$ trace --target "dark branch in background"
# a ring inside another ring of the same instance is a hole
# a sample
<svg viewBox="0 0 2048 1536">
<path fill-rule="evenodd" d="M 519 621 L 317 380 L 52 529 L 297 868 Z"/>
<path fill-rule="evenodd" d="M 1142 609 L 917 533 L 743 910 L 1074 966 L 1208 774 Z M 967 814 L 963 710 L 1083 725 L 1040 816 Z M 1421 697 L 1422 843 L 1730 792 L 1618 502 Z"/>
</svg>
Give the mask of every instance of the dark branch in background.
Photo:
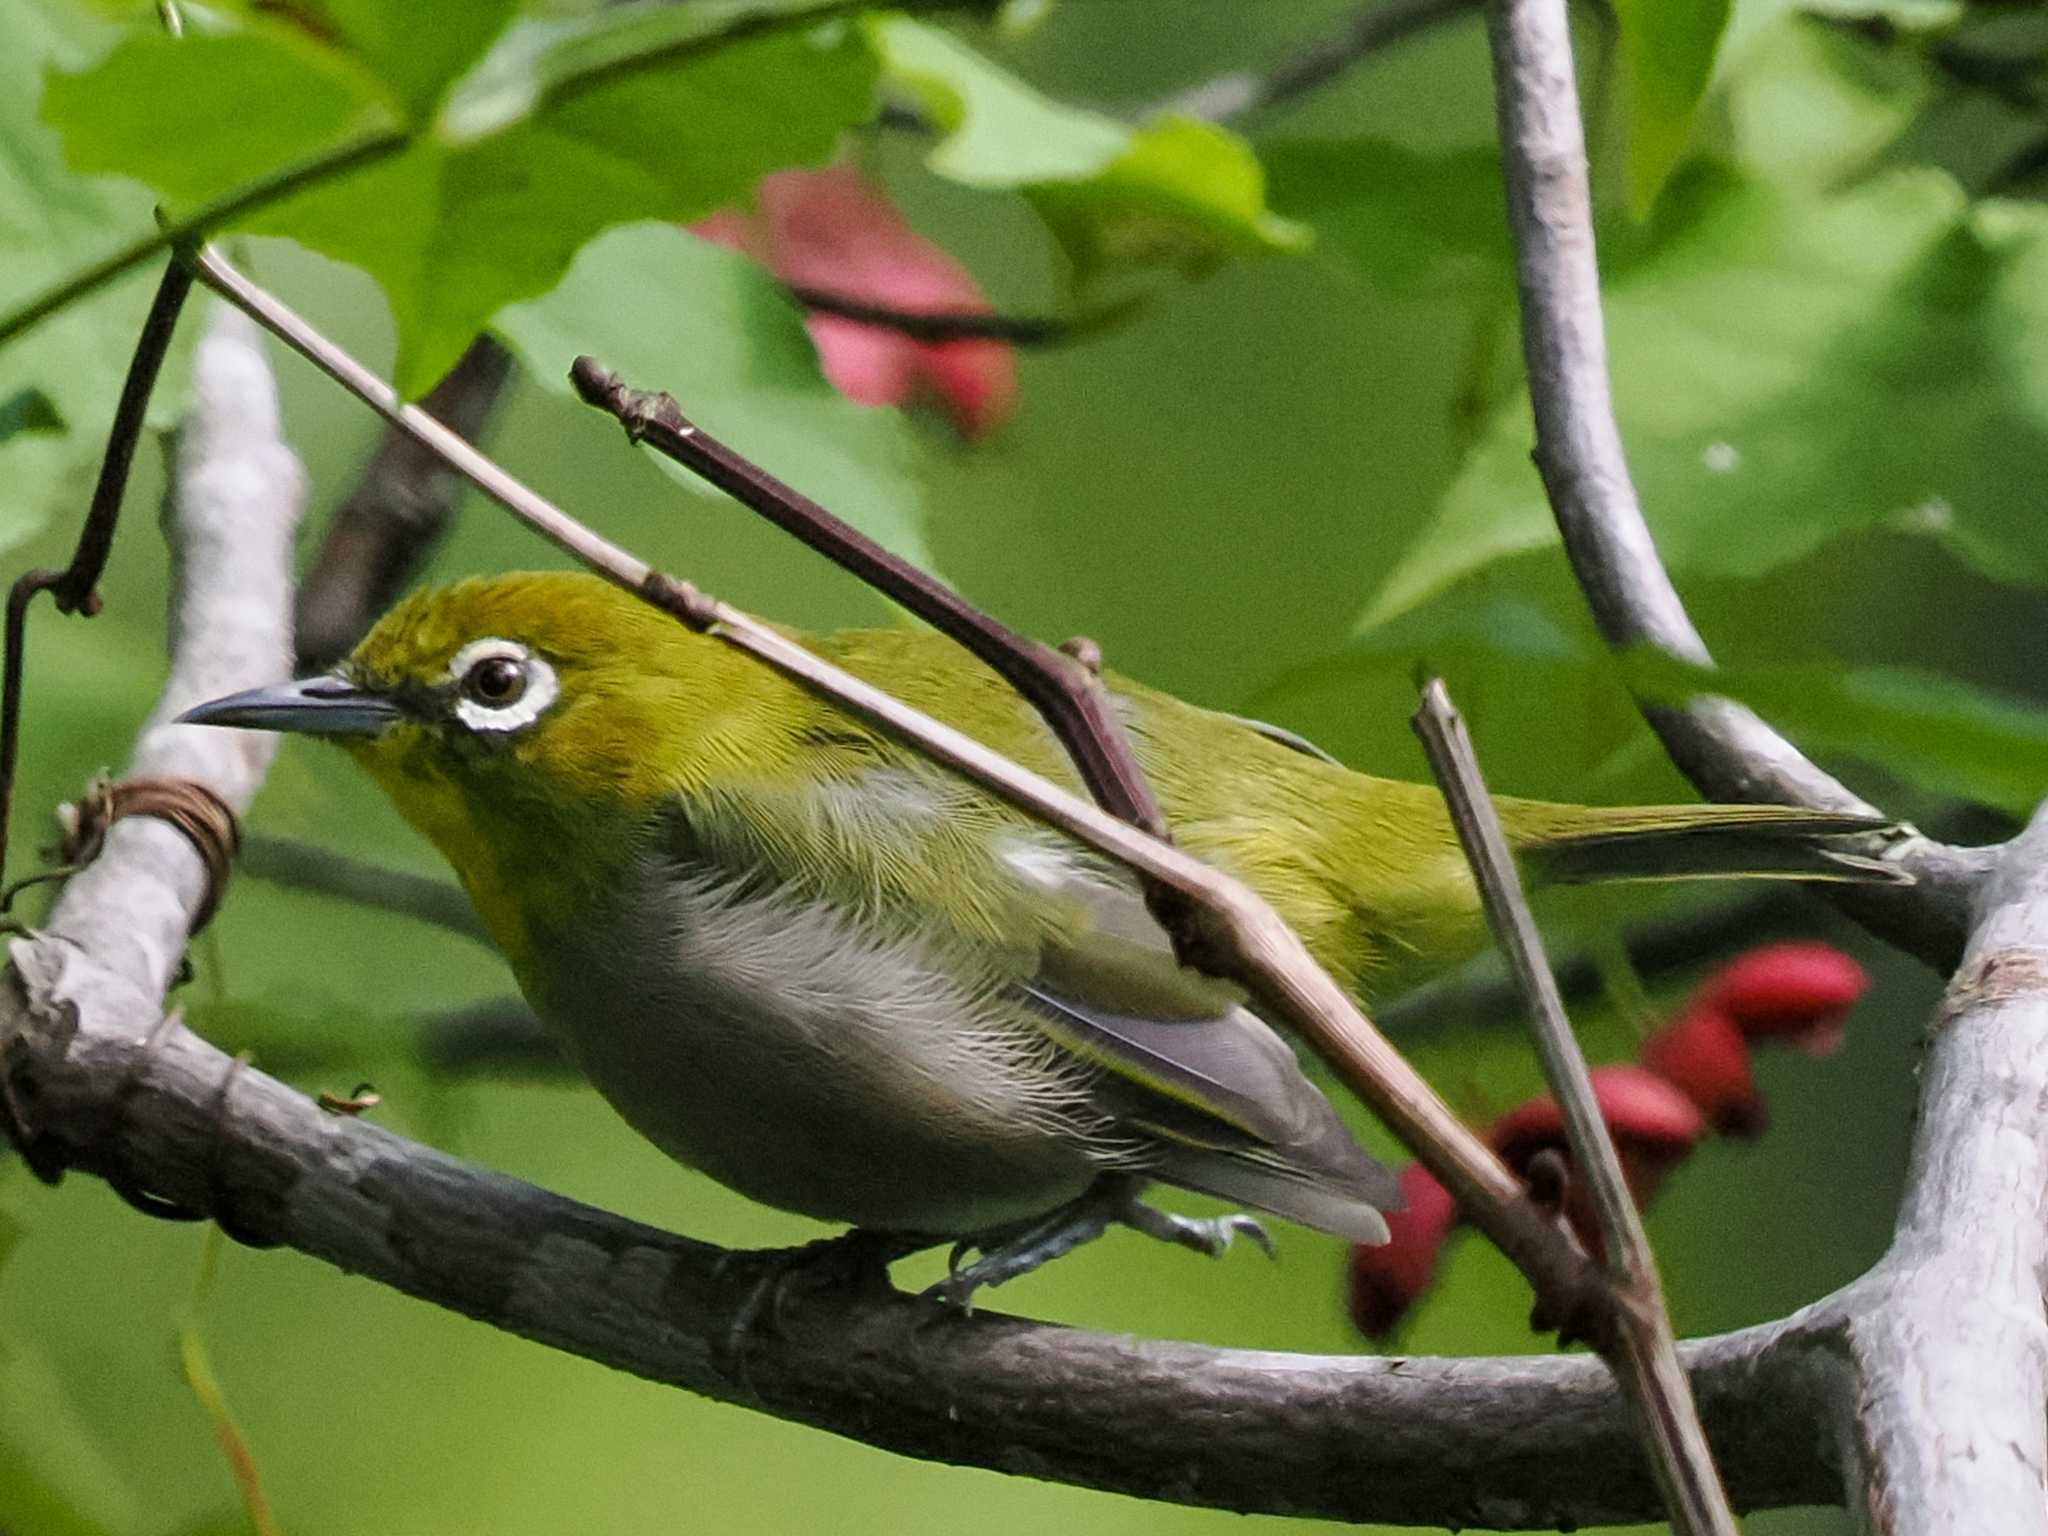
<svg viewBox="0 0 2048 1536">
<path fill-rule="evenodd" d="M 1117 324 L 1137 310 L 1136 301 L 1112 305 L 1071 318 L 1048 316 L 1011 316 L 988 311 L 912 311 L 887 306 L 809 286 L 788 285 L 790 296 L 807 311 L 827 314 L 888 330 L 920 342 L 933 344 L 965 340 L 991 340 L 1026 348 L 1051 348 L 1083 340 Z"/>
<path fill-rule="evenodd" d="M 1504 830 L 1486 790 L 1468 734 L 1441 680 L 1430 679 L 1412 723 L 1422 743 L 1471 870 L 1490 926 L 1526 999 L 1539 1060 L 1552 1097 L 1560 1108 L 1575 1175 L 1587 1185 L 1600 1234 L 1606 1271 L 1622 1302 L 1610 1315 L 1611 1333 L 1594 1341 L 1614 1373 L 1650 1454 L 1673 1527 L 1680 1536 L 1736 1536 L 1736 1527 L 1682 1369 L 1649 1242 L 1579 1046 L 1549 968 Z"/>
<path fill-rule="evenodd" d="M 404 432 L 387 429 L 352 491 L 333 514 L 320 549 L 300 585 L 296 613 L 296 645 L 301 669 L 319 671 L 345 655 L 411 580 L 445 530 L 464 487 L 461 480 Z M 512 370 L 512 356 L 490 336 L 479 336 L 440 383 L 420 402 L 421 408 L 466 440 L 480 439 L 500 400 Z"/>
<path fill-rule="evenodd" d="M 941 582 L 903 560 L 688 420 L 669 394 L 633 389 L 591 357 L 576 358 L 570 379 L 584 402 L 615 415 L 632 440 L 649 444 L 965 646 L 1037 709 L 1061 741 L 1097 802 L 1114 815 L 1165 840 L 1165 819 L 1094 674 L 1071 658 L 1014 631 L 970 605 Z"/>
<path fill-rule="evenodd" d="M 417 1060 L 430 1072 L 450 1077 L 510 1077 L 554 1080 L 580 1078 L 523 999 L 505 996 L 423 1017 L 414 1043 Z"/>
<path fill-rule="evenodd" d="M 1139 117 L 1176 113 L 1224 124 L 1289 102 L 1325 86 L 1368 57 L 1430 28 L 1477 13 L 1483 0 L 1383 0 L 1363 8 L 1329 34 L 1313 40 L 1269 71 L 1234 70 L 1175 94 L 1141 110 Z"/>
<path fill-rule="evenodd" d="M 1497 0 L 1487 8 L 1510 225 L 1515 247 L 1524 354 L 1537 428 L 1535 456 L 1572 566 L 1603 636 L 1617 652 L 1647 644 L 1687 662 L 1711 666 L 1711 657 L 1659 560 L 1631 482 L 1610 399 L 1584 144 L 1563 0 Z M 1825 773 L 1744 705 L 1704 695 L 1679 709 L 1644 700 L 1644 713 L 1676 765 L 1711 799 L 1795 804 L 1830 811 L 1871 812 L 1873 808 Z M 1970 899 L 1991 861 L 1990 851 L 1953 849 L 1906 829 L 1888 840 L 1883 853 L 1918 882 L 1910 888 L 1843 887 L 1829 894 L 1872 931 L 1945 971 L 1953 967 L 1968 929 Z"/>
<path fill-rule="evenodd" d="M 258 879 L 305 892 L 327 896 L 429 923 L 486 945 L 489 938 L 465 892 L 451 882 L 392 869 L 287 838 L 250 833 L 244 838 L 237 866 L 241 872 Z"/>
<path fill-rule="evenodd" d="M 188 268 L 175 258 L 166 268 L 145 321 L 123 385 L 96 484 L 71 561 L 63 570 L 35 569 L 18 578 L 10 590 L 5 613 L 4 644 L 0 644 L 0 882 L 4 882 L 8 840 L 18 759 L 27 609 L 39 592 L 50 591 L 58 611 L 91 617 L 100 610 L 97 584 L 105 567 L 119 519 L 135 449 L 145 426 L 149 399 L 194 280 Z"/>
<path fill-rule="evenodd" d="M 1809 896 L 1783 882 L 1772 882 L 1751 893 L 1625 929 L 1619 952 L 1630 968 L 1647 981 L 1731 954 L 1767 939 L 1820 931 L 1827 925 Z M 1415 988 L 1377 1011 L 1377 1020 L 1390 1037 L 1407 1042 L 1429 1033 L 1496 1021 L 1522 1006 L 1522 993 L 1513 981 L 1476 966 Z M 1607 987 L 1600 956 L 1580 951 L 1557 961 L 1552 968 L 1562 997 L 1569 1004 L 1599 999 Z"/>
</svg>

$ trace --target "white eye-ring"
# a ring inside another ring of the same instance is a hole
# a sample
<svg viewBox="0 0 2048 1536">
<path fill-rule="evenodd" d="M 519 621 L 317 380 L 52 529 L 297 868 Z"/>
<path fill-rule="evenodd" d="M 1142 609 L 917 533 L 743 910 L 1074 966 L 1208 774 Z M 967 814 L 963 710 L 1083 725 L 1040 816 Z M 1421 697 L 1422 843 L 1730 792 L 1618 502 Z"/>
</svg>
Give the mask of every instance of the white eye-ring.
<svg viewBox="0 0 2048 1536">
<path fill-rule="evenodd" d="M 548 663 L 517 642 L 493 637 L 469 642 L 451 658 L 447 675 L 458 691 L 454 709 L 457 718 L 473 730 L 499 732 L 516 730 L 532 723 L 558 696 L 559 687 L 555 671 Z"/>
</svg>

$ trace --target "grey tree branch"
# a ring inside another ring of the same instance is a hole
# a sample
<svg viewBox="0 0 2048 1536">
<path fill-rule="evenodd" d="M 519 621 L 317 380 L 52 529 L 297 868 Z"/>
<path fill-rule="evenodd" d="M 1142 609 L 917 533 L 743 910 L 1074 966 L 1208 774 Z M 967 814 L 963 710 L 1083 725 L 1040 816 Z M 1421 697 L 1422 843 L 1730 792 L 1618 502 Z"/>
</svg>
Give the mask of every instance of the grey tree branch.
<svg viewBox="0 0 2048 1536">
<path fill-rule="evenodd" d="M 492 1325 L 638 1375 L 908 1454 L 1196 1505 L 1344 1519 L 1538 1529 L 1655 1517 L 1660 1502 L 1603 1367 L 1587 1356 L 1446 1360 L 1300 1356 L 1141 1340 L 981 1314 L 941 1318 L 916 1298 L 827 1291 L 792 1295 L 777 1328 L 756 1330 L 738 1355 L 724 1349 L 760 1262 L 647 1228 L 421 1148 L 361 1120 L 325 1114 L 300 1094 L 252 1069 L 227 1078 L 230 1058 L 179 1028 L 148 1049 L 156 1002 L 68 947 L 17 945 L 25 996 L 4 1006 L 43 1037 L 65 1018 L 77 1021 L 69 1052 L 34 1067 L 45 1135 L 61 1140 L 79 1168 L 136 1181 L 178 1203 L 220 1210 L 240 1232 L 279 1242 Z M 1746 1506 L 1833 1501 L 1839 1494 L 1816 1427 L 1830 1422 L 1813 1340 L 1797 1320 L 1693 1345 L 1688 1359 L 1735 1498 Z"/>
<path fill-rule="evenodd" d="M 1805 1314 L 1813 1337 L 1829 1341 L 1815 1366 L 1837 1379 L 1829 1397 L 1853 1513 L 1864 1530 L 1889 1536 L 1934 1536 L 1960 1530 L 2048 1533 L 2048 1320 L 2042 1294 L 2048 1256 L 2048 819 L 2048 808 L 2004 848 L 1952 849 L 1912 833 L 1887 850 L 1919 883 L 1896 896 L 1860 895 L 1842 905 L 1873 930 L 1946 969 L 1962 960 L 1935 1026 L 1923 1079 L 1919 1131 L 1892 1248 L 1869 1274 Z M 1609 399 L 1583 153 L 1563 0 L 1490 0 L 1488 15 L 1538 449 L 1536 454 L 1573 567 L 1610 645 L 1652 644 L 1695 663 L 1709 658 L 1656 556 L 1629 479 Z M 1646 710 L 1676 763 L 1708 794 L 1854 809 L 1862 804 L 1747 710 L 1725 700 L 1699 699 L 1683 710 Z"/>
<path fill-rule="evenodd" d="M 1692 663 L 1712 664 L 1706 644 L 1692 624 L 1656 552 L 1629 474 L 1610 397 L 1585 151 L 1564 0 L 1491 0 L 1487 7 L 1509 223 L 1514 237 L 1524 353 L 1537 429 L 1536 458 L 1573 568 L 1604 637 L 1617 651 L 1646 643 Z M 1872 810 L 1747 708 L 1727 699 L 1700 697 L 1682 709 L 1646 704 L 1645 714 L 1677 766 L 1711 799 L 1784 802 L 1847 812 Z M 1952 969 L 1968 931 L 1971 896 L 1990 865 L 1993 850 L 1952 848 L 1910 831 L 1892 840 L 1883 853 L 1916 877 L 1910 888 L 1842 887 L 1834 899 L 1872 931 L 1943 970 Z"/>
<path fill-rule="evenodd" d="M 401 431 L 387 428 L 353 489 L 332 515 L 319 551 L 298 588 L 296 630 L 299 663 L 306 670 L 323 669 L 347 653 L 414 575 L 446 529 L 464 486 L 442 462 Z M 420 402 L 421 408 L 465 439 L 476 441 L 487 427 L 512 373 L 512 356 L 486 334 L 475 339 L 447 375 Z"/>
<path fill-rule="evenodd" d="M 2023 1536 L 2048 1534 L 2048 1311 L 2044 1311 L 2043 1274 L 2048 1267 L 2048 806 L 2004 851 L 1983 891 L 1965 958 L 1935 1019 L 1922 1077 L 1919 1125 L 1893 1244 L 1874 1270 L 1843 1293 L 1846 1351 L 1857 1367 L 1860 1389 L 1841 1411 L 1842 1456 L 1852 1479 L 1851 1511 L 1871 1536 L 1919 1536 L 1971 1529 Z"/>
<path fill-rule="evenodd" d="M 289 676 L 289 551 L 305 497 L 304 471 L 282 437 L 275 389 L 260 332 L 245 316 L 216 304 L 194 362 L 193 406 L 177 436 L 163 518 L 175 580 L 185 597 L 171 617 L 172 665 L 163 694 L 139 737 L 127 771 L 129 777 L 186 775 L 203 779 L 237 811 L 245 808 L 266 772 L 277 744 L 262 733 L 206 730 L 170 723 L 179 712 L 210 697 Z M 144 992 L 161 998 L 182 960 L 188 928 L 209 876 L 187 838 L 154 817 L 129 817 L 111 826 L 102 856 L 67 883 L 48 923 L 49 941 L 92 944 L 99 959 Z"/>
<path fill-rule="evenodd" d="M 1651 1247 L 1549 965 L 1502 826 L 1486 790 L 1465 726 L 1440 678 L 1426 681 L 1413 724 L 1425 748 L 1496 938 L 1526 999 L 1538 1056 L 1552 1097 L 1559 1106 L 1576 1175 L 1587 1184 L 1600 1233 L 1607 1274 L 1621 1301 L 1611 1312 L 1611 1332 L 1595 1341 L 1614 1373 L 1651 1457 L 1674 1529 L 1683 1536 L 1735 1536 L 1735 1524 L 1679 1361 Z"/>
</svg>

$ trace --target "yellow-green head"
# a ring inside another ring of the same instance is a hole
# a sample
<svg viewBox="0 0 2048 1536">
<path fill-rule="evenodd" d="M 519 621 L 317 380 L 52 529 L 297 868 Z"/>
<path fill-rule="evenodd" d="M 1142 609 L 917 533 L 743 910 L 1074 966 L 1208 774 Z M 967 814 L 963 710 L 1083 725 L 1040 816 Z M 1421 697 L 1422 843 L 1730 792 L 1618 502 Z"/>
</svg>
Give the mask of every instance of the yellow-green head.
<svg viewBox="0 0 2048 1536">
<path fill-rule="evenodd" d="M 421 591 L 393 609 L 334 672 L 280 688 L 252 690 L 191 712 L 194 721 L 292 731 L 330 738 L 364 766 L 406 818 L 449 859 L 515 967 L 527 962 L 529 918 L 586 901 L 591 884 L 612 879 L 639 829 L 662 803 L 729 773 L 760 771 L 764 690 L 758 668 L 598 578 L 576 573 L 520 573 Z"/>
</svg>

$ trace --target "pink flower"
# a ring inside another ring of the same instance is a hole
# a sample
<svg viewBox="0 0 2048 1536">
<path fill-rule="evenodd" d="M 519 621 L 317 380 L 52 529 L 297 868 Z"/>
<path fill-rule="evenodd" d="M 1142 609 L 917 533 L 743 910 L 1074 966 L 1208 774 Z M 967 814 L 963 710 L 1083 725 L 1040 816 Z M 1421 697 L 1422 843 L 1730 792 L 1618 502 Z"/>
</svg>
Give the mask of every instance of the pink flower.
<svg viewBox="0 0 2048 1536">
<path fill-rule="evenodd" d="M 691 227 L 698 236 L 747 254 L 793 288 L 822 292 L 860 304 L 913 314 L 985 314 L 992 309 L 971 275 L 950 256 L 914 231 L 879 189 L 853 165 L 840 163 L 817 170 L 793 169 L 770 174 L 757 186 L 755 211 L 721 210 Z M 976 441 L 1008 419 L 1016 396 L 1015 356 L 1008 342 L 982 339 L 918 341 L 901 331 L 813 309 L 805 320 L 827 379 L 848 399 L 870 406 L 934 403 L 947 413 L 963 438 Z"/>
<path fill-rule="evenodd" d="M 1749 950 L 1707 978 L 1676 1017 L 1645 1039 L 1636 1065 L 1605 1065 L 1592 1070 L 1596 1101 L 1612 1135 L 1630 1191 L 1644 1207 L 1711 1128 L 1720 1134 L 1754 1138 L 1766 1130 L 1769 1114 L 1750 1073 L 1751 1042 L 1777 1039 L 1820 1055 L 1840 1044 L 1843 1018 L 1867 987 L 1867 977 L 1855 960 L 1823 943 L 1783 943 Z M 1400 1183 L 1408 1209 L 1387 1215 L 1391 1239 L 1385 1246 L 1353 1248 L 1348 1273 L 1349 1312 L 1361 1330 L 1374 1339 L 1388 1336 L 1428 1287 L 1458 1216 L 1449 1193 L 1419 1165 L 1410 1165 Z M 1535 1097 L 1498 1118 L 1486 1138 L 1507 1165 L 1522 1174 L 1544 1150 L 1567 1154 L 1561 1111 L 1549 1097 Z M 1598 1230 L 1582 1183 L 1575 1180 L 1566 1191 L 1564 1214 L 1590 1252 L 1599 1252 Z"/>
</svg>

